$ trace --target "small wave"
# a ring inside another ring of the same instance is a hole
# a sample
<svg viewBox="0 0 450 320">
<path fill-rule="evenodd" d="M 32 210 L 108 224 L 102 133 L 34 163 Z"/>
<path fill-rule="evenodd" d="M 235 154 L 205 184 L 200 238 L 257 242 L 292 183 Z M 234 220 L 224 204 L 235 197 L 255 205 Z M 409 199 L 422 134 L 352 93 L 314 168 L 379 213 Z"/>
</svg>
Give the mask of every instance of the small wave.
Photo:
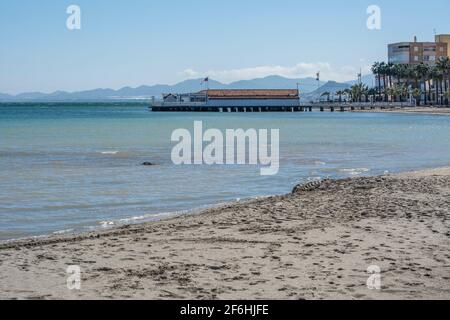
<svg viewBox="0 0 450 320">
<path fill-rule="evenodd" d="M 184 214 L 188 214 L 196 210 L 181 210 L 177 211 L 169 212 L 154 214 L 148 214 L 115 220 L 108 221 L 104 221 L 98 222 L 102 228 L 108 228 L 116 226 L 131 224 L 148 221 L 148 222 L 155 221 L 163 220 L 175 216 L 179 216 Z"/>
<path fill-rule="evenodd" d="M 61 235 L 70 233 L 76 231 L 73 229 L 68 229 L 64 230 L 61 230 L 53 232 L 54 235 Z"/>
<path fill-rule="evenodd" d="M 102 152 L 101 153 L 101 154 L 108 155 L 115 155 L 119 153 L 119 151 L 104 151 Z"/>
<path fill-rule="evenodd" d="M 372 169 L 364 168 L 355 168 L 351 169 L 341 169 L 338 171 L 346 173 L 350 175 L 359 175 L 363 173 L 370 172 L 371 170 Z"/>
<path fill-rule="evenodd" d="M 104 228 L 109 227 L 116 225 L 115 224 L 115 222 L 113 221 L 102 221 L 98 223 Z"/>
</svg>

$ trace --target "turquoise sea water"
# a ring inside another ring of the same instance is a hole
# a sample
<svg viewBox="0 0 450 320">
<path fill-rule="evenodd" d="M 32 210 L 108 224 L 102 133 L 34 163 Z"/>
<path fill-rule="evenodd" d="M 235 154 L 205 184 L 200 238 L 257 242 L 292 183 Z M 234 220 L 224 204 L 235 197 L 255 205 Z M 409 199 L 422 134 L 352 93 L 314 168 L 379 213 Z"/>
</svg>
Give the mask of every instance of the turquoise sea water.
<svg viewBox="0 0 450 320">
<path fill-rule="evenodd" d="M 346 177 L 379 174 L 450 165 L 450 117 L 421 115 L 338 113 L 256 113 L 251 114 L 151 113 L 142 105 L 0 105 L 0 240 L 70 231 L 79 232 L 101 227 L 161 218 L 164 214 L 203 207 L 234 199 L 287 193 L 298 183 L 321 177 Z M 257 166 L 174 166 L 170 160 L 172 130 L 179 128 L 193 129 L 194 120 L 202 120 L 205 127 L 222 129 L 275 128 L 280 129 L 280 173 L 275 176 L 261 176 Z M 140 164 L 145 161 L 155 162 L 158 166 L 146 167 Z"/>
</svg>

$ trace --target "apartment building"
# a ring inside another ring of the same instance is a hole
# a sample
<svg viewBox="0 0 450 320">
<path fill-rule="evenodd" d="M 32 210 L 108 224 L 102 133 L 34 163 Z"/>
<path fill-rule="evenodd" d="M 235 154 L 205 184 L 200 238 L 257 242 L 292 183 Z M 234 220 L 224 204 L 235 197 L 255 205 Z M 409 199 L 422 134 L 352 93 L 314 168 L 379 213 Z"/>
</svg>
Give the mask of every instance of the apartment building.
<svg viewBox="0 0 450 320">
<path fill-rule="evenodd" d="M 437 42 L 418 42 L 416 37 L 413 42 L 403 42 L 391 44 L 388 45 L 388 57 L 390 63 L 399 64 L 418 64 L 425 63 L 423 64 L 433 65 L 442 57 L 449 56 L 449 48 L 450 44 L 447 42 L 441 42 L 441 39 L 449 41 L 449 39 L 444 36 L 436 36 L 436 40 L 440 40 Z"/>
</svg>

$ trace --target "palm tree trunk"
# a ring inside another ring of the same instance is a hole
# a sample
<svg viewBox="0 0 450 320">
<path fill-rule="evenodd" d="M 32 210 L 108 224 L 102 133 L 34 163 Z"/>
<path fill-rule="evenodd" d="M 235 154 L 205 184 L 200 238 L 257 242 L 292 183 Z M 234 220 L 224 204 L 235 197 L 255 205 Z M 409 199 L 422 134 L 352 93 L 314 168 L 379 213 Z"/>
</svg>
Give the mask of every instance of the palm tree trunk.
<svg viewBox="0 0 450 320">
<path fill-rule="evenodd" d="M 450 77 L 448 76 L 447 75 L 447 80 L 445 80 L 445 92 L 449 92 L 448 89 L 449 89 L 448 86 L 448 82 L 446 81 L 450 81 Z M 445 99 L 445 105 L 447 106 L 449 105 L 449 101 L 448 97 L 446 98 Z"/>
<path fill-rule="evenodd" d="M 437 79 L 434 85 L 435 85 L 435 104 L 438 105 L 439 103 L 439 92 L 438 81 Z"/>
<path fill-rule="evenodd" d="M 381 97 L 381 76 L 382 75 L 378 74 L 378 98 L 380 101 Z"/>
</svg>

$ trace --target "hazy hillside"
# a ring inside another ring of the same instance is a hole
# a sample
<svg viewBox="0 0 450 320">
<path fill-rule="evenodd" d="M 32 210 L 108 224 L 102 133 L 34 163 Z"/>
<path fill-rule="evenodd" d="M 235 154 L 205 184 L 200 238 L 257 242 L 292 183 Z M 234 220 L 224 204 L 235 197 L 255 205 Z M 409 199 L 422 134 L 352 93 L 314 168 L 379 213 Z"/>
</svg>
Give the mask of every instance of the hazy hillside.
<svg viewBox="0 0 450 320">
<path fill-rule="evenodd" d="M 344 90 L 349 88 L 352 86 L 348 83 L 340 83 L 333 81 L 329 81 L 318 89 L 312 92 L 302 95 L 303 102 L 304 101 L 312 101 L 316 100 L 321 97 L 322 94 L 326 92 L 333 94 L 338 91 Z"/>
<path fill-rule="evenodd" d="M 82 101 L 111 101 L 126 100 L 149 99 L 153 97 L 160 99 L 162 94 L 174 92 L 179 93 L 196 92 L 206 88 L 205 84 L 202 85 L 202 79 L 191 79 L 172 85 L 164 85 L 142 86 L 135 88 L 125 87 L 118 90 L 108 89 L 97 89 L 85 91 L 75 92 L 56 91 L 48 94 L 37 92 L 24 93 L 14 96 L 3 94 L 0 93 L 0 101 L 7 102 L 59 102 Z M 319 95 L 326 91 L 334 92 L 343 89 L 348 88 L 351 84 L 357 82 L 339 83 L 332 81 L 326 82 L 319 82 L 321 87 L 317 90 L 318 84 L 315 78 L 291 79 L 278 76 L 268 76 L 268 77 L 250 80 L 245 80 L 234 82 L 227 85 L 211 79 L 208 86 L 213 89 L 296 89 L 298 84 L 303 97 L 310 99 Z M 373 76 L 363 76 L 363 82 L 372 82 Z"/>
</svg>

